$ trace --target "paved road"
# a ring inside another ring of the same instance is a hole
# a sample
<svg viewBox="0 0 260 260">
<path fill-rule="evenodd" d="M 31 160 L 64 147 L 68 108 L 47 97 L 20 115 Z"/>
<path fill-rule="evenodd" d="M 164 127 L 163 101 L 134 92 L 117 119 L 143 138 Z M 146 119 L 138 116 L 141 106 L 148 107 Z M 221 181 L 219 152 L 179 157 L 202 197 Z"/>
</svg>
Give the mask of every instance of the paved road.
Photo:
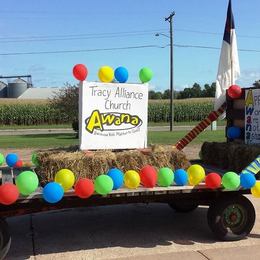
<svg viewBox="0 0 260 260">
<path fill-rule="evenodd" d="M 191 213 L 185 214 L 176 213 L 165 204 L 136 204 L 69 210 L 49 213 L 43 213 L 20 217 L 8 218 L 12 236 L 12 244 L 7 259 L 13 260 L 18 259 L 85 259 L 92 260 L 107 259 L 128 260 L 179 259 L 200 260 L 211 259 L 215 260 L 224 259 L 229 260 L 246 259 L 255 260 L 260 259 L 260 219 L 258 215 L 255 226 L 248 238 L 237 242 L 217 242 L 213 237 L 207 225 L 206 217 L 207 209 L 202 207 Z M 260 200 L 252 199 L 257 212 L 260 212 Z"/>
<path fill-rule="evenodd" d="M 75 133 L 75 131 L 69 128 L 66 128 L 62 129 L 29 129 L 9 130 L 0 130 L 0 134 L 1 136 L 18 135 L 30 135 L 47 134 L 51 134 L 70 133 Z M 169 131 L 169 126 L 151 126 L 153 127 L 148 127 L 148 130 L 151 131 Z M 174 126 L 173 129 L 175 131 L 187 130 L 187 131 L 193 128 L 193 126 Z M 218 129 L 223 129 L 226 127 L 222 126 L 218 126 Z M 210 127 L 208 127 L 207 130 L 210 130 Z"/>
</svg>

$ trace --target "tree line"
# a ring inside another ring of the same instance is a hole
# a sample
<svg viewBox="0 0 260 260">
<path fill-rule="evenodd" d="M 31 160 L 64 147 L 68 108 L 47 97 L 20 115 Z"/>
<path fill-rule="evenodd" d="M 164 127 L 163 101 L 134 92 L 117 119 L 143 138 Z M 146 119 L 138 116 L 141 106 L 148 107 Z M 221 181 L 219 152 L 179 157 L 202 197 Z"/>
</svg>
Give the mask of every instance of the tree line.
<svg viewBox="0 0 260 260">
<path fill-rule="evenodd" d="M 203 88 L 198 83 L 194 83 L 192 87 L 188 87 L 181 91 L 174 91 L 174 98 L 177 99 L 195 98 L 206 97 L 215 97 L 216 83 L 214 82 L 210 84 L 212 85 L 206 84 L 205 84 Z M 149 99 L 170 99 L 170 90 L 168 89 L 163 92 L 151 90 L 149 92 Z"/>
</svg>

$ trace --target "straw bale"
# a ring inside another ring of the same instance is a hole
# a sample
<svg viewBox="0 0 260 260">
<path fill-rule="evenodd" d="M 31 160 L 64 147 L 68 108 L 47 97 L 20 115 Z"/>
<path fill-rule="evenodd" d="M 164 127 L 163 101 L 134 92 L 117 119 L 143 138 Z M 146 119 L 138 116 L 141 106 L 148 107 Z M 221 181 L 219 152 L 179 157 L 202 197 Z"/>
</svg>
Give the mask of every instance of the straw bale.
<svg viewBox="0 0 260 260">
<path fill-rule="evenodd" d="M 204 163 L 210 165 L 215 166 L 219 168 L 234 171 L 239 173 L 253 161 L 260 153 L 260 145 L 247 145 L 241 142 L 218 143 L 214 142 L 204 142 L 201 149 L 202 159 Z"/>
<path fill-rule="evenodd" d="M 99 175 L 107 172 L 110 168 L 115 167 L 120 168 L 124 173 L 128 170 L 134 170 L 139 171 L 144 166 L 148 164 L 152 165 L 158 169 L 162 167 L 169 167 L 173 169 L 178 168 L 187 168 L 191 165 L 182 151 L 179 151 L 171 146 L 154 146 L 147 152 L 140 150 L 124 150 L 120 151 L 104 150 L 89 152 L 80 151 L 73 147 L 69 149 L 58 149 L 38 152 L 38 159 L 41 165 L 36 170 L 40 178 L 42 184 L 53 180 L 56 173 L 59 169 L 66 168 L 71 170 L 75 173 L 76 178 L 83 177 L 94 179 Z"/>
</svg>

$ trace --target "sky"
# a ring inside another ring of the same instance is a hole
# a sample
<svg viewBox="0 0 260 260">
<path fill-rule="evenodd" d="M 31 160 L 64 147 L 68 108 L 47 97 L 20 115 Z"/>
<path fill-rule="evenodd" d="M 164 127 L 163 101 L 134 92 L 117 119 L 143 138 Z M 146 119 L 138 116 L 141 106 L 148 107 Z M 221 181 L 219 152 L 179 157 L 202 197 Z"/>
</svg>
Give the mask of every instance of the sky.
<svg viewBox="0 0 260 260">
<path fill-rule="evenodd" d="M 152 89 L 163 91 L 169 87 L 169 23 L 164 20 L 171 12 L 176 11 L 173 21 L 174 63 L 174 89 L 179 90 L 192 85 L 196 82 L 202 85 L 213 82 L 216 78 L 227 10 L 228 0 L 131 0 L 96 1 L 84 0 L 2 0 L 0 12 L 0 76 L 31 74 L 34 87 L 62 87 L 67 82 L 73 84 L 77 83 L 72 74 L 72 67 L 79 62 L 85 64 L 89 72 L 87 81 L 98 81 L 97 73 L 100 67 L 106 65 L 116 68 L 121 65 L 129 70 L 129 83 L 139 82 L 138 72 L 143 67 L 148 67 L 153 70 L 154 76 L 150 83 Z M 241 75 L 237 83 L 244 87 L 251 86 L 253 82 L 260 79 L 260 22 L 259 18 L 260 0 L 233 0 L 232 4 L 238 44 Z M 176 45 L 186 45 L 215 47 L 219 49 L 180 47 Z M 62 53 L 46 53 L 46 52 L 78 51 Z M 239 51 L 243 49 L 256 51 Z M 162 34 L 156 37 L 156 33 Z"/>
</svg>

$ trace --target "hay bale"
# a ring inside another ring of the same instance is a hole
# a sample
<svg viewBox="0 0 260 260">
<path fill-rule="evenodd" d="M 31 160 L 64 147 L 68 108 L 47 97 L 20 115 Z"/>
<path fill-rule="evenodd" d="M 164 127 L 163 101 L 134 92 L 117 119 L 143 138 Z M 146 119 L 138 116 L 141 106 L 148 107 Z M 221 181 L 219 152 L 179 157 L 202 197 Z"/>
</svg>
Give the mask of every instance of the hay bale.
<svg viewBox="0 0 260 260">
<path fill-rule="evenodd" d="M 247 145 L 243 143 L 239 142 L 221 143 L 211 142 L 204 142 L 201 149 L 202 158 L 203 162 L 210 165 L 215 166 L 221 169 L 230 170 L 239 173 L 253 161 L 260 153 L 260 145 Z"/>
<path fill-rule="evenodd" d="M 42 184 L 54 180 L 54 177 L 57 171 L 63 168 L 67 168 L 75 172 L 76 178 L 83 177 L 94 179 L 99 175 L 107 172 L 112 167 L 117 167 L 123 171 L 132 170 L 139 171 L 144 166 L 148 164 L 152 165 L 158 169 L 162 167 L 169 167 L 173 169 L 178 168 L 188 168 L 190 164 L 184 153 L 171 146 L 153 146 L 147 153 L 140 150 L 113 151 L 109 150 L 95 151 L 90 153 L 86 153 L 82 151 L 78 151 L 75 147 L 68 150 L 63 150 L 59 149 L 40 152 L 38 154 L 38 158 L 41 166 L 37 168 L 37 172 L 40 178 Z"/>
<path fill-rule="evenodd" d="M 209 143 L 211 142 L 204 142 L 201 148 L 201 156 L 204 163 L 220 168 L 224 169 L 228 168 L 229 162 L 228 163 L 228 158 L 227 156 L 229 147 L 227 143 L 219 143 L 215 142 Z"/>
</svg>

